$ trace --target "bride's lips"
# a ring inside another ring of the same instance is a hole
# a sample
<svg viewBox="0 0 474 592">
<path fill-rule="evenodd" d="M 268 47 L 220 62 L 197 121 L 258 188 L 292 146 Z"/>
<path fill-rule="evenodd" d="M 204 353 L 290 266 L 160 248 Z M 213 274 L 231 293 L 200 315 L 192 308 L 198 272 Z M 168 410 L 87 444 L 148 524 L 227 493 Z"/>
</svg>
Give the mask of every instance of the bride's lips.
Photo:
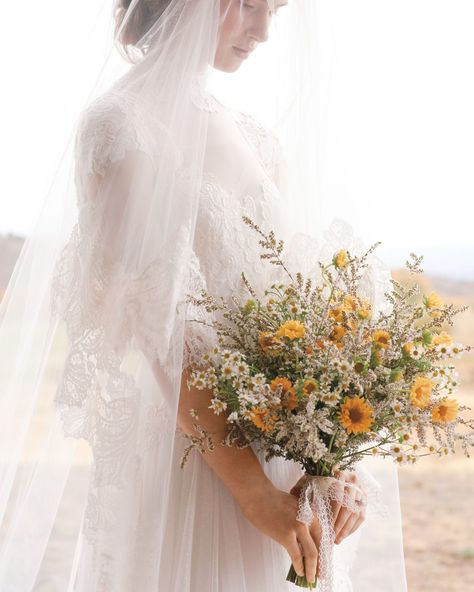
<svg viewBox="0 0 474 592">
<path fill-rule="evenodd" d="M 233 46 L 233 48 L 239 57 L 246 58 L 250 53 L 249 51 Z"/>
</svg>

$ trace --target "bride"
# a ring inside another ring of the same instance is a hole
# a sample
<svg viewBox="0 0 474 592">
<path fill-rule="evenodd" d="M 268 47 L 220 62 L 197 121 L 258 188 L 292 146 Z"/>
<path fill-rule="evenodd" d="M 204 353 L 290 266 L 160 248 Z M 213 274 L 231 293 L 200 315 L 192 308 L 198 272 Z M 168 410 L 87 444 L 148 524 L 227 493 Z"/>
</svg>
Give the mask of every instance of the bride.
<svg viewBox="0 0 474 592">
<path fill-rule="evenodd" d="M 314 66 L 316 2 L 305 0 L 115 0 L 115 44 L 131 66 L 90 102 L 78 121 L 74 144 L 74 185 L 55 189 L 44 218 L 67 209 L 46 250 L 32 238 L 28 240 L 2 304 L 1 349 L 9 343 L 9 366 L 3 371 L 2 429 L 9 452 L 9 465 L 2 465 L 3 486 L 1 515 L 11 513 L 3 528 L 0 561 L 0 589 L 18 592 L 47 589 L 104 592 L 272 592 L 296 589 L 284 579 L 292 562 L 297 572 L 314 581 L 319 565 L 320 526 L 316 520 L 309 526 L 297 520 L 298 500 L 295 485 L 304 472 L 298 464 L 278 458 L 266 463 L 258 449 L 218 446 L 225 432 L 225 414 L 216 415 L 211 408 L 211 393 L 187 387 L 193 352 L 212 348 L 213 336 L 201 312 L 186 302 L 186 294 L 205 290 L 220 296 L 246 295 L 240 274 L 243 270 L 254 287 L 263 289 L 274 277 L 261 257 L 257 238 L 241 218 L 245 214 L 290 243 L 288 256 L 310 270 L 322 245 L 305 231 L 318 227 L 311 215 L 316 184 L 313 162 L 318 137 L 313 99 L 317 81 Z M 370 496 L 366 516 L 333 504 L 336 543 L 332 583 L 318 582 L 318 590 L 405 591 L 396 480 L 381 471 L 376 479 L 363 462 L 355 472 L 338 472 L 338 478 L 358 484 Z M 80 439 L 90 446 L 91 461 L 81 499 L 73 498 L 79 519 L 73 550 L 62 548 L 61 566 L 46 562 L 75 467 L 74 459 Z M 22 465 L 23 446 L 49 373 L 56 381 L 44 446 L 26 478 L 17 483 L 15 474 Z M 200 423 L 214 434 L 215 451 L 201 454 L 194 450 L 183 470 L 179 465 L 190 437 L 197 436 L 190 408 L 199 410 Z M 208 89 L 214 77 L 221 76 L 230 90 L 234 79 L 246 96 L 248 107 L 231 106 Z M 361 248 L 347 225 L 334 224 L 325 234 L 326 248 Z M 41 262 L 39 276 L 45 283 L 34 304 L 27 300 L 32 261 Z M 380 282 L 373 281 L 371 296 L 375 306 L 380 298 Z M 31 379 L 37 367 L 34 384 L 22 379 L 11 360 Z M 251 111 L 251 105 L 269 121 L 265 126 Z M 381 499 L 390 516 L 376 513 Z M 8 499 L 17 486 L 15 503 Z M 35 237 L 42 236 L 40 219 Z"/>
</svg>

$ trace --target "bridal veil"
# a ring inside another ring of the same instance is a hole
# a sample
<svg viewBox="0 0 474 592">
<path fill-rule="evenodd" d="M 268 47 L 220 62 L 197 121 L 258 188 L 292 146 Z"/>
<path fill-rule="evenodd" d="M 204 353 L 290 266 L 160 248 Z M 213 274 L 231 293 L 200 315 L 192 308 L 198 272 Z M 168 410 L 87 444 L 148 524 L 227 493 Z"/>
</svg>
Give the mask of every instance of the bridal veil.
<svg viewBox="0 0 474 592">
<path fill-rule="evenodd" d="M 182 366 L 186 289 L 201 185 L 209 119 L 206 109 L 195 109 L 195 100 L 218 76 L 229 97 L 238 87 L 246 108 L 277 134 L 286 165 L 280 173 L 288 217 L 288 235 L 296 260 L 309 256 L 303 245 L 330 245 L 357 248 L 357 240 L 346 234 L 324 236 L 319 216 L 319 111 L 318 44 L 320 29 L 317 0 L 291 0 L 272 21 L 269 37 L 235 73 L 216 73 L 213 67 L 222 15 L 229 9 L 242 15 L 259 1 L 225 0 L 133 0 L 114 3 L 119 25 L 115 33 L 115 48 L 123 50 L 127 65 L 117 78 L 115 63 L 109 55 L 81 113 L 34 228 L 23 248 L 0 307 L 0 589 L 5 592 L 29 592 L 43 589 L 63 591 L 157 592 L 160 564 L 167 541 L 162 537 L 170 498 L 170 473 Z M 387 513 L 370 515 L 342 555 L 351 566 L 355 592 L 404 592 L 405 582 L 396 466 L 369 460 L 364 469 L 380 489 Z M 387 271 L 375 258 L 370 297 L 376 307 L 389 283 Z M 71 545 L 58 544 L 66 515 Z M 279 1 L 268 0 L 268 11 L 275 11 Z"/>
</svg>

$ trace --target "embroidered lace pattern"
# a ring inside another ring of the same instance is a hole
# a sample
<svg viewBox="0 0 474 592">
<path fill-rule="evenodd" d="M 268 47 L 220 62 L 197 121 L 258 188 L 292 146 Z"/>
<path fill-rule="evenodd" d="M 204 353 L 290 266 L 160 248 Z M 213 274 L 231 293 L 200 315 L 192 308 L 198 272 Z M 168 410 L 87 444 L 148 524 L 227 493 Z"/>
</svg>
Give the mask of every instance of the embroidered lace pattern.
<svg viewBox="0 0 474 592">
<path fill-rule="evenodd" d="M 139 469 L 140 461 L 134 442 L 143 437 L 150 447 L 159 444 L 159 435 L 172 428 L 164 408 L 146 402 L 132 375 L 122 368 L 126 353 L 141 351 L 151 360 L 159 358 L 164 361 L 174 345 L 170 335 L 171 325 L 166 326 L 166 310 L 160 303 L 167 300 L 168 278 L 163 275 L 168 268 L 177 269 L 181 262 L 188 262 L 186 290 L 196 294 L 204 287 L 224 285 L 229 292 L 236 286 L 240 268 L 258 270 L 256 250 L 240 219 L 243 212 L 256 216 L 261 221 L 268 220 L 278 192 L 268 175 L 273 165 L 270 149 L 263 130 L 246 118 L 242 130 L 257 149 L 268 176 L 263 175 L 260 195 L 243 195 L 240 202 L 230 202 L 212 174 L 205 174 L 197 232 L 198 236 L 226 237 L 225 253 L 208 242 L 201 250 L 201 258 L 194 252 L 170 252 L 168 258 L 154 261 L 139 275 L 132 277 L 119 261 L 110 262 L 100 242 L 100 231 L 97 227 L 101 204 L 81 199 L 83 177 L 92 174 L 104 175 L 111 163 L 120 161 L 128 151 L 139 151 L 146 155 L 152 154 L 152 138 L 147 137 L 143 126 L 126 98 L 112 93 L 96 100 L 84 113 L 79 124 L 75 147 L 78 196 L 78 220 L 55 265 L 51 294 L 51 312 L 65 322 L 70 344 L 62 377 L 54 398 L 66 435 L 87 440 L 93 452 L 92 476 L 84 521 L 84 534 L 93 545 L 99 532 L 117 525 L 116 492 L 129 486 L 130 476 Z M 192 96 L 196 106 L 210 112 L 223 107 L 198 86 Z M 187 339 L 209 339 L 209 333 L 191 330 L 190 321 L 186 331 Z M 148 412 L 145 434 L 137 434 L 140 417 L 146 407 Z M 183 170 L 182 175 L 184 184 L 193 171 Z M 195 316 L 196 311 L 186 310 L 186 318 Z M 156 319 L 163 319 L 163 326 L 156 327 Z M 221 264 L 227 271 L 223 278 L 220 272 Z M 187 244 L 178 238 L 177 244 Z"/>
</svg>

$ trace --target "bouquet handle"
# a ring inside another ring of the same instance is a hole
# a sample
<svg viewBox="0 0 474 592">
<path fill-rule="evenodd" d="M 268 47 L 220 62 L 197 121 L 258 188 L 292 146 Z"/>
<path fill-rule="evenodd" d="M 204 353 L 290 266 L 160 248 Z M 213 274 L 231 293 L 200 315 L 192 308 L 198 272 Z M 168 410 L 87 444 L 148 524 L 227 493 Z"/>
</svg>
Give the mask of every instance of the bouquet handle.
<svg viewBox="0 0 474 592">
<path fill-rule="evenodd" d="M 333 547 L 335 539 L 331 501 L 334 501 L 353 512 L 360 512 L 367 504 L 367 494 L 357 484 L 341 480 L 333 476 L 316 476 L 305 473 L 300 479 L 293 489 L 299 489 L 299 504 L 297 516 L 297 520 L 305 524 L 311 525 L 314 519 L 318 519 L 321 529 L 321 538 L 318 553 L 318 559 L 320 566 L 320 575 L 318 591 L 323 592 L 333 592 Z M 314 588 L 316 584 L 311 584 L 304 578 L 297 576 L 292 565 L 286 579 L 302 587 Z"/>
</svg>

